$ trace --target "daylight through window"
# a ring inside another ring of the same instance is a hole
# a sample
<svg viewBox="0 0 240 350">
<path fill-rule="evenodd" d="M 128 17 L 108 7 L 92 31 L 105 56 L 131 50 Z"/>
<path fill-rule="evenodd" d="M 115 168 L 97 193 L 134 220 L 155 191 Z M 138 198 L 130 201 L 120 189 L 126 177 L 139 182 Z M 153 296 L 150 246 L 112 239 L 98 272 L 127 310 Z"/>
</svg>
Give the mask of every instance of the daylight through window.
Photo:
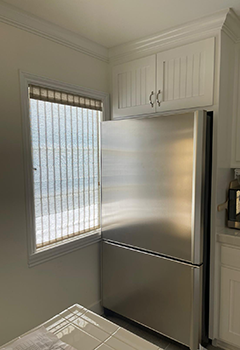
<svg viewBox="0 0 240 350">
<path fill-rule="evenodd" d="M 102 101 L 34 86 L 29 86 L 30 102 L 30 116 L 33 170 L 35 215 L 35 237 L 37 249 L 86 233 L 91 233 L 100 227 L 100 142 L 99 137 L 102 114 Z"/>
</svg>

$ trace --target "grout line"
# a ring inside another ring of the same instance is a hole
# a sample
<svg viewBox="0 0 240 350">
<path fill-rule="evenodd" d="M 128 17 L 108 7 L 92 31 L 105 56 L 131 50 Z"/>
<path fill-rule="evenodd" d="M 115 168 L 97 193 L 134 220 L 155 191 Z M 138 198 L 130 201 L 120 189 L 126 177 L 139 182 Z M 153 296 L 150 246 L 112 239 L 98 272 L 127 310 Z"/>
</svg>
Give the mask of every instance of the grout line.
<svg viewBox="0 0 240 350">
<path fill-rule="evenodd" d="M 132 325 L 128 322 L 125 322 L 127 323 L 123 326 L 124 325 L 119 326 L 120 328 L 125 330 L 138 337 L 139 337 L 145 341 L 155 346 L 156 346 L 156 350 L 166 350 L 171 344 L 172 343 L 168 341 L 166 347 L 164 347 L 152 341 L 151 339 L 147 338 L 146 338 L 139 333 L 135 333 L 131 328 L 130 329 L 128 328 Z M 132 345 L 130 346 L 134 349 L 137 349 Z M 147 333 L 144 329 L 143 332 L 143 333 Z M 121 340 L 124 344 L 124 340 Z M 129 343 L 127 343 L 125 344 L 129 345 Z M 109 321 L 112 322 L 114 323 L 114 321 Z M 107 320 L 109 319 L 107 318 L 106 318 Z M 136 325 L 135 327 L 137 328 Z M 180 348 L 179 350 L 181 350 Z"/>
<path fill-rule="evenodd" d="M 170 342 L 165 349 L 163 350 L 168 350 L 166 349 L 170 346 Z"/>
<path fill-rule="evenodd" d="M 138 349 L 134 346 L 136 345 L 131 345 L 123 340 L 118 338 L 115 336 L 117 332 L 121 329 L 131 333 L 136 336 L 139 337 L 145 341 L 156 346 L 156 350 L 167 350 L 171 344 L 170 341 L 165 348 L 162 347 L 157 344 L 154 343 L 148 339 L 146 339 L 140 335 L 135 333 L 127 328 L 131 325 L 127 322 L 125 326 L 121 326 L 111 321 L 107 318 L 99 316 L 102 318 L 116 325 L 116 329 L 113 333 L 109 333 L 101 327 L 89 321 L 82 317 L 86 314 L 89 310 L 85 308 L 78 310 L 78 308 L 74 311 L 78 311 L 82 314 L 78 315 L 72 311 L 73 309 L 69 310 L 69 308 L 63 311 L 69 311 L 69 314 L 64 316 L 60 314 L 56 315 L 54 319 L 56 316 L 61 317 L 62 321 L 56 321 L 57 325 L 56 325 L 52 327 L 53 329 L 58 326 L 62 324 L 63 322 L 67 321 L 68 325 L 63 325 L 53 333 L 56 334 L 64 329 L 68 326 L 71 325 L 75 327 L 84 333 L 90 336 L 99 342 L 93 350 L 98 350 L 101 346 L 105 344 L 106 345 L 111 349 L 109 350 L 115 350 L 110 345 L 106 344 L 107 342 L 108 341 L 112 338 L 116 339 L 132 348 L 132 350 L 136 350 Z M 88 322 L 93 328 L 97 328 L 102 331 L 108 335 L 106 339 L 104 340 L 99 339 L 90 333 L 87 332 L 80 327 L 76 324 L 74 323 L 77 319 L 81 319 L 84 321 Z M 69 317 L 75 316 L 76 318 L 72 321 L 70 321 Z M 52 332 L 50 329 L 48 331 Z M 51 324 L 50 327 L 52 326 Z"/>
<path fill-rule="evenodd" d="M 143 340 L 145 342 L 154 345 L 152 346 L 156 346 L 156 350 L 166 350 L 166 349 L 170 344 L 170 343 L 168 344 L 166 348 L 165 347 L 164 349 L 155 344 L 149 340 L 144 338 L 140 335 L 133 332 L 127 328 L 122 327 L 124 326 L 119 326 L 119 329 L 122 329 Z M 117 331 L 113 333 L 114 337 L 115 338 L 125 344 L 130 347 L 134 350 L 135 350 L 139 349 L 137 347 L 136 348 L 137 344 L 132 345 L 122 339 L 116 338 L 115 335 L 117 332 Z M 131 325 L 127 323 L 126 326 L 127 326 Z"/>
<path fill-rule="evenodd" d="M 106 341 L 108 341 L 120 328 L 119 326 L 116 331 L 114 331 L 111 335 L 110 334 L 108 338 L 101 342 L 101 344 L 97 345 L 97 347 L 92 350 L 95 350 L 99 349 L 100 346 L 106 343 Z M 114 350 L 111 346 L 107 345 L 109 348 Z"/>
</svg>

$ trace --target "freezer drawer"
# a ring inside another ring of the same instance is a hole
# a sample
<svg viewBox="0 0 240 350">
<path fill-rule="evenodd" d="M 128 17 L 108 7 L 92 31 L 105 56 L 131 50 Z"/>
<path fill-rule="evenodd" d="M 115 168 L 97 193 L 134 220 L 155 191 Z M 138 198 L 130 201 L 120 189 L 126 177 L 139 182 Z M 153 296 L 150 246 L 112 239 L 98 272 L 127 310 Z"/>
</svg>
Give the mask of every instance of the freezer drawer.
<svg viewBox="0 0 240 350">
<path fill-rule="evenodd" d="M 202 267 L 197 267 L 155 255 L 103 241 L 102 294 L 103 306 L 122 315 L 177 341 L 188 346 L 193 350 L 197 350 L 200 341 L 201 321 L 201 315 L 200 311 L 201 307 L 201 281 Z"/>
</svg>

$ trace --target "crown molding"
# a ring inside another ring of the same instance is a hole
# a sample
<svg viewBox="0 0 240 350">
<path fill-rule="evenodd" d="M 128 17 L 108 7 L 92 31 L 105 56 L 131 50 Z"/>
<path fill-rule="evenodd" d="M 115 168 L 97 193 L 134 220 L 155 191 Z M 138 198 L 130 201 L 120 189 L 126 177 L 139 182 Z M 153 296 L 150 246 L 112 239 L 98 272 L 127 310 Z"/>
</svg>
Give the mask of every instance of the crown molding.
<svg viewBox="0 0 240 350">
<path fill-rule="evenodd" d="M 47 21 L 41 19 L 17 8 L 2 1 L 0 3 L 0 21 L 26 31 L 47 39 L 92 57 L 105 62 L 109 62 L 108 49 L 85 38 L 72 32 L 58 26 Z"/>
<path fill-rule="evenodd" d="M 229 9 L 229 11 L 226 17 L 226 19 L 222 29 L 235 43 L 239 43 L 240 41 L 240 20 L 239 18 L 233 10 L 234 9 Z"/>
<path fill-rule="evenodd" d="M 215 13 L 170 29 L 154 35 L 138 40 L 114 47 L 109 49 L 109 53 L 110 63 L 115 64 L 119 61 L 129 60 L 152 54 L 194 41 L 200 40 L 215 35 L 220 32 L 226 20 L 228 13 L 230 13 L 231 18 L 238 19 L 233 10 L 225 9 Z"/>
<path fill-rule="evenodd" d="M 102 61 L 113 64 L 153 54 L 195 41 L 210 37 L 215 35 L 221 31 L 225 32 L 235 43 L 240 43 L 240 20 L 233 10 L 228 8 L 204 17 L 147 37 L 108 49 L 94 42 L 54 24 L 50 22 L 41 19 L 0 0 L 0 22 L 8 24 L 52 41 Z"/>
</svg>

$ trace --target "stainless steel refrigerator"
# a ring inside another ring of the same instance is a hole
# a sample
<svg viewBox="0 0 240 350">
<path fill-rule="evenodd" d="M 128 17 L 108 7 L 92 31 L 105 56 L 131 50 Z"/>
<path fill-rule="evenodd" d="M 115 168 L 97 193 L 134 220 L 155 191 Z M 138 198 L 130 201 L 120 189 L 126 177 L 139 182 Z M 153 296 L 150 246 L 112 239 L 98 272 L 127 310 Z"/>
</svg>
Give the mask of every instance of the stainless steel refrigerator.
<svg viewBox="0 0 240 350">
<path fill-rule="evenodd" d="M 147 118 L 140 118 L 103 122 L 102 128 L 102 299 L 104 307 L 188 346 L 193 350 L 197 350 L 203 338 L 203 327 L 207 331 L 207 304 L 209 244 L 209 232 L 211 148 L 211 118 L 204 110 L 191 113 L 170 115 Z"/>
</svg>

